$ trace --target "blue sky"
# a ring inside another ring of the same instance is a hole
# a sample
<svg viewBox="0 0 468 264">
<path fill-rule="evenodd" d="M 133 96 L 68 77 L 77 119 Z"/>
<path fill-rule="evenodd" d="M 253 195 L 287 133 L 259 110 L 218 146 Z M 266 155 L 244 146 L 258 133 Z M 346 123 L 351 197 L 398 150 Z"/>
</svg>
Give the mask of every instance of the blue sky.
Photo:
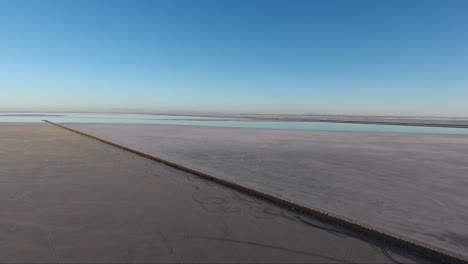
<svg viewBox="0 0 468 264">
<path fill-rule="evenodd" d="M 312 1 L 249 1 L 245 0 L 185 1 L 70 1 L 0 1 L 0 110 L 90 110 L 124 109 L 158 111 L 187 111 L 208 112 L 291 113 L 468 116 L 468 1 Z"/>
</svg>

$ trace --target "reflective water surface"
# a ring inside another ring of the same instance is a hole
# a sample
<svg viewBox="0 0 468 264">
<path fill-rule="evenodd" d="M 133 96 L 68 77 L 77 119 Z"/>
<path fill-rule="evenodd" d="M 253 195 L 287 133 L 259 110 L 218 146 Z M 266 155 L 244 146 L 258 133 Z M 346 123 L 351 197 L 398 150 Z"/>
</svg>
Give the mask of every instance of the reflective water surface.
<svg viewBox="0 0 468 264">
<path fill-rule="evenodd" d="M 277 129 L 306 130 L 331 131 L 379 132 L 410 133 L 458 134 L 468 134 L 468 129 L 463 128 L 430 127 L 414 126 L 392 125 L 358 124 L 321 122 L 299 122 L 277 121 L 263 121 L 235 118 L 200 117 L 190 116 L 155 115 L 143 114 L 120 114 L 98 113 L 55 113 L 51 114 L 35 113 L 0 113 L 0 122 L 42 122 L 42 120 L 48 120 L 59 123 L 104 123 L 127 124 L 165 124 L 178 125 L 201 126 L 226 127 L 254 128 Z"/>
</svg>

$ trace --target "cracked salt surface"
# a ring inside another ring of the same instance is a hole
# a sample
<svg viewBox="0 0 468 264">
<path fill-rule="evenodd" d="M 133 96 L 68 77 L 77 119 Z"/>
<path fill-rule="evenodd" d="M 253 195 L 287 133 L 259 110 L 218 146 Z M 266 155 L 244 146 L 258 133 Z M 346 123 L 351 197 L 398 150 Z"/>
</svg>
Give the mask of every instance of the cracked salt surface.
<svg viewBox="0 0 468 264">
<path fill-rule="evenodd" d="M 67 124 L 67 126 L 85 132 L 149 153 L 157 155 L 229 179 L 312 206 L 341 215 L 468 257 L 468 197 L 466 193 L 468 186 L 468 136 L 454 135 L 307 131 L 231 128 L 166 125 L 99 124 Z"/>
</svg>

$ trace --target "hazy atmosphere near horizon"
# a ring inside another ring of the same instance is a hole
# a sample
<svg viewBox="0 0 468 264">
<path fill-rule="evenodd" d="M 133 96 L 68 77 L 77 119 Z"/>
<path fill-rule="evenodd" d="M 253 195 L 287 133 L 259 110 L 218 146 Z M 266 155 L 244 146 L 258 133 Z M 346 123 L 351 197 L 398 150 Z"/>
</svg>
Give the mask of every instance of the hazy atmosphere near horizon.
<svg viewBox="0 0 468 264">
<path fill-rule="evenodd" d="M 468 116 L 468 1 L 183 1 L 18 1 L 0 0 L 0 111 L 79 111 L 90 110 L 267 113 L 452 116 Z"/>
</svg>

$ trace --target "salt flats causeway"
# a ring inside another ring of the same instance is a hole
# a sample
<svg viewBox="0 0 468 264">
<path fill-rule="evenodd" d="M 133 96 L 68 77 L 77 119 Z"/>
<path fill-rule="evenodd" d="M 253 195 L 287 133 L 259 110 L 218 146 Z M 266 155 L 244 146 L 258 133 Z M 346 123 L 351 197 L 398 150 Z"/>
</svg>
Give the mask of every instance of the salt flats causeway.
<svg viewBox="0 0 468 264">
<path fill-rule="evenodd" d="M 444 252 L 466 261 L 468 254 L 468 197 L 465 192 L 468 187 L 468 137 L 461 135 L 412 134 L 386 133 L 304 131 L 203 127 L 160 125 L 96 124 L 66 124 L 71 128 L 201 170 L 280 197 L 326 211 L 403 238 Z"/>
<path fill-rule="evenodd" d="M 58 127 L 46 124 L 0 124 L 0 263 L 32 262 L 39 263 L 94 263 L 98 262 L 197 263 L 430 263 L 436 261 L 397 246 L 312 217 L 238 191 L 149 159 Z"/>
</svg>

